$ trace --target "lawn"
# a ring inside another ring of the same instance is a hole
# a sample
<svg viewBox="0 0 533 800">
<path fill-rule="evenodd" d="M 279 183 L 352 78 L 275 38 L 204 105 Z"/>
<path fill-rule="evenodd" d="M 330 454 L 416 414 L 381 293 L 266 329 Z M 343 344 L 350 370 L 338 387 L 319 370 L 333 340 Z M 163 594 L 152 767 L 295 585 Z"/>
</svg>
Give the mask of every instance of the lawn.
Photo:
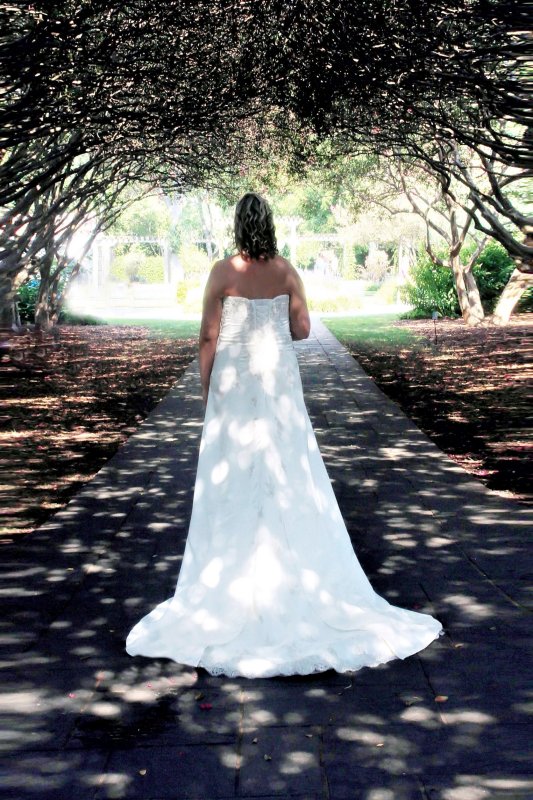
<svg viewBox="0 0 533 800">
<path fill-rule="evenodd" d="M 529 411 L 528 385 L 532 376 L 531 342 L 532 314 L 517 315 L 506 328 L 489 327 L 469 328 L 460 320 L 438 320 L 436 342 L 434 322 L 425 320 L 413 321 L 399 319 L 397 315 L 333 318 L 324 317 L 323 321 L 344 344 L 383 391 L 396 402 L 443 451 L 492 489 L 522 500 L 531 499 Z"/>
<path fill-rule="evenodd" d="M 400 318 L 398 314 L 393 313 L 389 314 L 370 315 L 366 316 L 362 315 L 343 317 L 323 317 L 322 320 L 338 339 L 344 342 L 355 342 L 371 344 L 375 346 L 398 346 L 412 344 L 418 339 L 417 335 L 407 328 L 396 325 Z"/>
<path fill-rule="evenodd" d="M 197 339 L 200 327 L 200 320 L 192 319 L 194 320 L 138 319 L 123 319 L 110 317 L 105 319 L 106 324 L 116 327 L 142 327 L 147 329 L 153 334 L 159 337 L 178 339 Z"/>
</svg>

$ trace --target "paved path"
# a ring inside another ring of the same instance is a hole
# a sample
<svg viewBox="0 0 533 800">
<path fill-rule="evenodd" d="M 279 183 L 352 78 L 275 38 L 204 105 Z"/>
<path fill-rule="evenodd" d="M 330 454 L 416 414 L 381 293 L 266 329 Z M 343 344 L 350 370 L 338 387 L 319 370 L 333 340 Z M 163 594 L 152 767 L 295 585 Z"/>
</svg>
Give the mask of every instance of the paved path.
<svg viewBox="0 0 533 800">
<path fill-rule="evenodd" d="M 256 680 L 214 678 L 170 662 L 128 657 L 123 650 L 124 636 L 141 615 L 173 592 L 187 529 L 201 425 L 198 377 L 195 363 L 122 449 L 62 512 L 18 545 L 2 549 L 9 578 L 3 582 L 3 684 L 8 686 L 4 732 L 7 767 L 2 798 L 57 800 L 124 798 L 151 800 L 213 800 L 221 798 L 299 798 L 303 800 L 524 800 L 533 796 L 533 782 L 527 761 L 526 695 L 528 614 L 526 533 L 531 519 L 523 505 L 496 497 L 451 462 L 379 390 L 329 332 L 316 321 L 311 339 L 298 345 L 307 403 L 333 484 L 357 552 L 376 590 L 395 603 L 436 615 L 448 633 L 420 654 L 348 676 L 331 673 L 303 678 Z"/>
</svg>

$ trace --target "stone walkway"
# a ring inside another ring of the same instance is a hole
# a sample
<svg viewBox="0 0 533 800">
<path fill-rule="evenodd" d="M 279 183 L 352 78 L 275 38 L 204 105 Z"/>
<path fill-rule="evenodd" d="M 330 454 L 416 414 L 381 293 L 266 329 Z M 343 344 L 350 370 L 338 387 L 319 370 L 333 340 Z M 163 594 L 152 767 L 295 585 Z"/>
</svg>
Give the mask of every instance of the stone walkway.
<svg viewBox="0 0 533 800">
<path fill-rule="evenodd" d="M 316 320 L 310 340 L 297 345 L 309 411 L 356 552 L 376 590 L 393 603 L 433 614 L 444 624 L 447 633 L 420 654 L 348 676 L 331 673 L 303 678 L 256 680 L 216 678 L 169 662 L 127 657 L 123 648 L 125 635 L 142 614 L 173 593 L 187 530 L 202 415 L 196 363 L 103 470 L 65 508 L 39 530 L 3 550 L 2 683 L 9 690 L 4 699 L 2 799 L 71 800 L 118 798 L 153 800 L 217 800 L 223 798 L 297 798 L 305 800 L 523 800 L 533 796 L 526 718 L 531 561 L 526 548 L 532 515 L 523 505 L 496 497 L 445 457 L 375 385 L 329 332 Z"/>
</svg>

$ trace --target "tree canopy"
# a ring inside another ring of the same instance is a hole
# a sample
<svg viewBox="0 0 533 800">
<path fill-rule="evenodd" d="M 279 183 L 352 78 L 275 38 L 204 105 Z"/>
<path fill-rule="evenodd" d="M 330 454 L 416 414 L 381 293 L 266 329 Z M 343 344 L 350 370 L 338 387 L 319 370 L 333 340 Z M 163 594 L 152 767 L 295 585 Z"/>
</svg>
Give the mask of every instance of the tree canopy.
<svg viewBox="0 0 533 800">
<path fill-rule="evenodd" d="M 220 184 L 224 176 L 273 159 L 283 160 L 291 171 L 302 170 L 326 155 L 387 153 L 392 148 L 431 160 L 433 147 L 451 141 L 513 168 L 532 168 L 531 139 L 532 117 L 526 81 L 528 45 L 527 4 L 510 0 L 436 0 L 430 3 L 401 0 L 169 0 L 162 4 L 143 0 L 62 0 L 52 3 L 42 1 L 2 3 L 0 135 L 0 206 L 4 210 L 0 243 L 0 296 L 43 248 L 43 229 L 62 224 L 82 205 L 105 218 L 105 208 L 120 202 L 120 187 L 141 180 L 173 191 Z"/>
<path fill-rule="evenodd" d="M 198 182 L 219 162 L 235 164 L 253 147 L 275 140 L 301 155 L 311 139 L 335 134 L 383 148 L 410 137 L 419 143 L 438 132 L 475 146 L 488 141 L 505 158 L 531 163 L 531 151 L 524 139 L 500 138 L 490 123 L 509 117 L 529 127 L 532 120 L 523 79 L 527 43 L 526 4 L 490 0 L 420 3 L 409 0 L 292 0 L 195 0 L 168 0 L 164 4 L 135 0 L 126 2 L 91 0 L 17 3 L 4 7 L 10 23 L 1 48 L 4 95 L 0 143 L 6 150 L 39 142 L 47 146 L 48 163 L 88 152 L 104 153 L 107 158 L 144 159 L 147 174 L 163 165 L 173 179 Z"/>
</svg>

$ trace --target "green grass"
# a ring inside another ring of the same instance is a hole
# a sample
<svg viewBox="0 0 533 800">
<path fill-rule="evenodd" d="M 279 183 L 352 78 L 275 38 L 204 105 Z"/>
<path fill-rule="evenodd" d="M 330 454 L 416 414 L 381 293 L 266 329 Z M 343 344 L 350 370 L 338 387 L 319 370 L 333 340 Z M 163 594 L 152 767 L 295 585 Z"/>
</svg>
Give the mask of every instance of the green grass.
<svg viewBox="0 0 533 800">
<path fill-rule="evenodd" d="M 388 345 L 392 346 L 413 343 L 419 338 L 405 328 L 396 328 L 392 325 L 400 318 L 399 314 L 392 313 L 379 315 L 334 317 L 322 316 L 322 321 L 332 332 L 336 337 L 345 342 L 358 342 L 380 346 Z M 157 336 L 163 336 L 181 339 L 197 338 L 199 333 L 200 320 L 127 319 L 106 317 L 105 322 L 110 325 L 147 327 Z"/>
<path fill-rule="evenodd" d="M 322 321 L 337 338 L 343 342 L 360 343 L 377 346 L 390 346 L 410 344 L 414 343 L 418 338 L 406 328 L 394 327 L 393 323 L 400 319 L 400 315 L 395 313 L 375 315 L 340 317 L 322 317 Z"/>
<path fill-rule="evenodd" d="M 149 328 L 154 335 L 180 339 L 198 338 L 200 326 L 200 320 L 171 320 L 149 319 L 135 319 L 111 318 L 106 317 L 105 322 L 110 325 L 121 326 L 132 326 Z"/>
</svg>

